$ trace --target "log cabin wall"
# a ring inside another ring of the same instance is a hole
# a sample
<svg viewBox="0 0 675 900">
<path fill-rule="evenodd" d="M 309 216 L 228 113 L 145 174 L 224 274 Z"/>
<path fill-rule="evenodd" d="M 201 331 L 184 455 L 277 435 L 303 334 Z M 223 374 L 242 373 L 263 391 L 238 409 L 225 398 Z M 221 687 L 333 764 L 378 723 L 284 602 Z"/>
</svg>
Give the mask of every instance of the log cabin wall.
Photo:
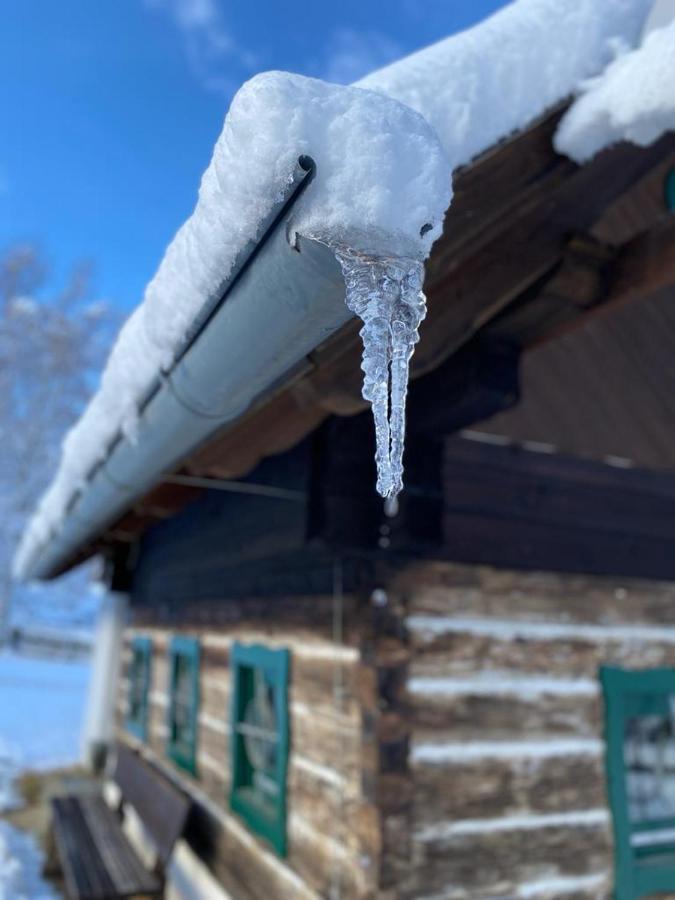
<svg viewBox="0 0 675 900">
<path fill-rule="evenodd" d="M 149 759 L 173 776 L 195 799 L 197 816 L 186 838 L 236 900 L 270 900 L 277 897 L 310 898 L 327 897 L 338 887 L 342 898 L 361 898 L 375 895 L 379 835 L 375 808 L 362 789 L 362 717 L 359 697 L 361 674 L 360 653 L 349 631 L 339 646 L 332 637 L 333 597 L 308 597 L 314 611 L 305 617 L 316 624 L 303 627 L 283 615 L 284 602 L 277 598 L 277 614 L 271 604 L 266 619 L 247 617 L 246 603 L 229 602 L 229 612 L 239 620 L 236 625 L 202 627 L 158 627 L 145 612 L 145 623 L 128 629 L 118 699 L 119 737 L 140 749 Z M 234 640 L 287 648 L 291 655 L 289 692 L 290 751 L 288 769 L 287 858 L 279 858 L 229 810 L 230 765 L 230 650 Z M 197 749 L 197 775 L 193 777 L 175 766 L 166 755 L 169 664 L 168 647 L 173 634 L 188 634 L 201 639 L 200 690 Z M 130 643 L 137 634 L 151 638 L 153 647 L 147 742 L 135 741 L 124 726 L 127 703 Z M 290 605 L 302 616 L 303 601 L 295 598 Z M 317 610 L 324 611 L 324 627 L 320 626 Z M 349 611 L 352 598 L 344 597 L 344 606 Z"/>
<path fill-rule="evenodd" d="M 406 631 L 407 667 L 398 692 L 398 706 L 407 722 L 409 745 L 407 784 L 397 786 L 392 811 L 385 819 L 385 848 L 383 897 L 408 898 L 590 898 L 608 897 L 611 878 L 611 825 L 605 790 L 601 699 L 596 671 L 603 662 L 637 669 L 675 665 L 675 584 L 577 575 L 528 572 L 436 562 L 410 565 L 391 578 L 387 591 L 389 608 L 397 610 Z"/>
</svg>

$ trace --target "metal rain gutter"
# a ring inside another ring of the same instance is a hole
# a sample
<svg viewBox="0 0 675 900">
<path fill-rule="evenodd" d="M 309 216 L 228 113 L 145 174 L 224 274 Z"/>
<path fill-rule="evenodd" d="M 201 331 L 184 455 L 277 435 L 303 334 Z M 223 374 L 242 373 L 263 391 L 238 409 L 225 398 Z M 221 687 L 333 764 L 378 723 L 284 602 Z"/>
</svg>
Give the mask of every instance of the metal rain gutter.
<svg viewBox="0 0 675 900">
<path fill-rule="evenodd" d="M 332 252 L 323 243 L 291 235 L 290 221 L 295 203 L 314 175 L 315 167 L 310 157 L 301 157 L 289 187 L 261 228 L 261 238 L 241 252 L 232 274 L 212 302 L 205 304 L 170 369 L 160 374 L 142 404 L 136 440 L 132 443 L 120 433 L 111 444 L 104 460 L 92 470 L 84 486 L 71 498 L 65 518 L 28 560 L 24 575 L 25 580 L 50 578 L 73 557 L 78 548 L 116 521 L 133 503 L 158 483 L 163 475 L 175 469 L 181 461 L 225 425 L 236 419 L 309 353 L 351 317 L 345 302 L 345 289 L 340 267 Z"/>
</svg>

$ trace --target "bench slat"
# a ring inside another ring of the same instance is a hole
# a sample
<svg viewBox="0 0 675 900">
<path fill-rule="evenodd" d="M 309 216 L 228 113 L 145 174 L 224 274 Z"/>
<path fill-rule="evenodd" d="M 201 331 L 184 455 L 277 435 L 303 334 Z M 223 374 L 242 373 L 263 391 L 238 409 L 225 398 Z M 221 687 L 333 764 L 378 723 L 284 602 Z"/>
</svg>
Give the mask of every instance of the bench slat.
<svg viewBox="0 0 675 900">
<path fill-rule="evenodd" d="M 116 766 L 113 777 L 120 789 L 125 803 L 131 804 L 152 837 L 158 853 L 158 858 L 163 867 L 167 863 L 176 841 L 183 832 L 191 804 L 190 798 L 135 752 L 123 743 L 118 743 L 117 748 Z"/>
<path fill-rule="evenodd" d="M 62 866 L 67 892 L 70 897 L 91 900 L 107 900 L 114 897 L 114 885 L 104 868 L 86 827 L 77 799 L 72 797 L 62 797 L 52 800 L 54 834 Z"/>
<path fill-rule="evenodd" d="M 161 888 L 161 881 L 157 876 L 148 871 L 138 856 L 122 830 L 120 820 L 100 796 L 82 798 L 81 807 L 87 827 L 118 896 L 127 896 L 140 893 L 145 894 L 157 893 Z"/>
<path fill-rule="evenodd" d="M 55 798 L 52 802 L 54 817 L 54 831 L 69 896 L 78 900 L 110 900 L 138 895 L 160 895 L 162 888 L 161 879 L 146 870 L 122 830 L 120 821 L 100 796 Z"/>
</svg>

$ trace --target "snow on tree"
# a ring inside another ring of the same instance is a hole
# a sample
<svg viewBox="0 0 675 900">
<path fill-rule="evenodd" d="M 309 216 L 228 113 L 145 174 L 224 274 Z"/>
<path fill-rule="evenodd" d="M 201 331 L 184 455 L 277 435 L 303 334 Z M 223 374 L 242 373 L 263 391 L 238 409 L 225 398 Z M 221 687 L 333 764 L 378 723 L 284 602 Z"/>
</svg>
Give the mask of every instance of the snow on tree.
<svg viewBox="0 0 675 900">
<path fill-rule="evenodd" d="M 57 465 L 63 435 L 81 412 L 94 386 L 94 377 L 109 344 L 114 319 L 106 303 L 89 301 L 89 273 L 86 267 L 78 267 L 62 290 L 49 289 L 47 268 L 35 246 L 17 245 L 0 255 L 0 429 L 3 443 L 0 461 L 0 639 L 11 593 L 11 559 L 27 518 Z M 56 588 L 40 587 L 39 592 L 24 588 L 15 600 L 16 614 L 22 622 L 42 613 L 48 622 L 71 621 L 83 618 L 84 576 L 80 573 L 73 582 Z"/>
</svg>

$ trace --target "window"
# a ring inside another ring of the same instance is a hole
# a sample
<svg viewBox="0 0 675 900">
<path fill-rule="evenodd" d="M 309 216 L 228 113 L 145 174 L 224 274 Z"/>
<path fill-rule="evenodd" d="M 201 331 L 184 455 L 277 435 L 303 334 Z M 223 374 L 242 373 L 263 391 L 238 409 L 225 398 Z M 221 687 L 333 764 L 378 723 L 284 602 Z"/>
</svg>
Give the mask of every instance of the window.
<svg viewBox="0 0 675 900">
<path fill-rule="evenodd" d="M 668 172 L 664 180 L 664 198 L 667 209 L 674 213 L 675 209 L 675 168 L 671 168 Z"/>
<path fill-rule="evenodd" d="M 615 668 L 605 668 L 600 671 L 605 701 L 607 779 L 614 827 L 615 845 L 616 897 L 631 898 L 665 890 L 675 890 L 675 669 L 628 671 Z"/>
<path fill-rule="evenodd" d="M 196 774 L 197 724 L 199 700 L 199 674 L 200 648 L 197 638 L 176 637 L 171 641 L 170 654 L 170 696 L 168 722 L 168 755 L 180 766 L 192 774 Z"/>
<path fill-rule="evenodd" d="M 152 644 L 150 639 L 138 637 L 133 640 L 131 651 L 131 659 L 129 673 L 129 692 L 126 722 L 127 730 L 141 740 L 147 739 L 148 698 L 150 683 Z"/>
<path fill-rule="evenodd" d="M 288 710 L 288 686 L 289 652 L 284 649 L 273 650 L 259 645 L 247 646 L 235 643 L 231 658 L 233 686 L 232 719 L 232 775 L 231 808 L 240 815 L 252 830 L 267 840 L 281 857 L 286 854 L 286 775 L 289 745 Z"/>
</svg>

